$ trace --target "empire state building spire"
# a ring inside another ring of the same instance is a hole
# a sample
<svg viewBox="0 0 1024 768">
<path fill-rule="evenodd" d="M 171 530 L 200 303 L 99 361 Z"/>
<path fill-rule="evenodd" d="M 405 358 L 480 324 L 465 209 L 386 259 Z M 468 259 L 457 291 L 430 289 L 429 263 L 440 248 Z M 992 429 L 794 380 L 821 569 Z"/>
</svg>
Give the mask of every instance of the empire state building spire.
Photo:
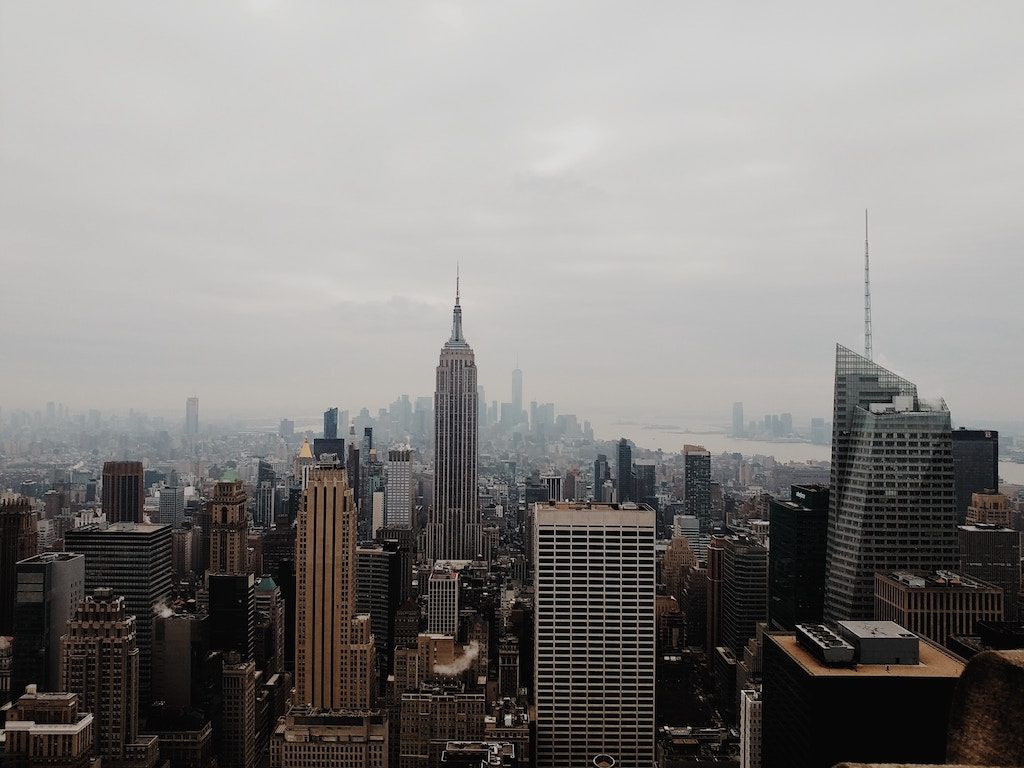
<svg viewBox="0 0 1024 768">
<path fill-rule="evenodd" d="M 453 312 L 453 318 L 451 336 L 445 347 L 450 348 L 458 347 L 461 348 L 468 348 L 468 344 L 465 339 L 462 328 L 462 311 L 460 301 L 460 295 L 459 276 L 457 271 L 456 292 L 456 297 Z"/>
<path fill-rule="evenodd" d="M 435 474 L 433 503 L 430 511 L 427 535 L 427 556 L 432 560 L 469 560 L 477 558 L 480 553 L 481 522 L 478 503 L 478 437 L 479 425 L 477 375 L 474 353 L 463 335 L 459 280 L 458 275 L 451 336 L 441 350 L 436 373 L 435 406 Z"/>
</svg>

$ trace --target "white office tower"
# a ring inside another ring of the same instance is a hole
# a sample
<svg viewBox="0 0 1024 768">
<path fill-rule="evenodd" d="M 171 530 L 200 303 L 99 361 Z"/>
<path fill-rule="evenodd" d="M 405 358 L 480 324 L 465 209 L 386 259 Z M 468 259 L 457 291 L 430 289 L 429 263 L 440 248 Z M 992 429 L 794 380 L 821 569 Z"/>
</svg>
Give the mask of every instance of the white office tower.
<svg viewBox="0 0 1024 768">
<path fill-rule="evenodd" d="M 185 514 L 185 489 L 181 486 L 165 486 L 159 490 L 159 523 L 180 527 L 184 520 Z"/>
<path fill-rule="evenodd" d="M 548 503 L 535 505 L 533 550 L 536 554 L 535 631 L 536 751 L 538 768 L 585 768 L 601 763 L 623 768 L 650 768 L 654 765 L 655 607 L 655 512 L 647 506 L 568 503 Z"/>
<path fill-rule="evenodd" d="M 745 689 L 740 691 L 740 768 L 760 768 L 761 764 L 762 723 L 761 704 L 761 690 Z"/>
<path fill-rule="evenodd" d="M 384 527 L 391 529 L 411 529 L 413 525 L 411 449 L 389 449 L 386 473 Z"/>
<path fill-rule="evenodd" d="M 454 636 L 458 633 L 459 599 L 460 580 L 458 571 L 446 569 L 433 571 L 429 579 L 428 594 L 428 633 Z"/>
</svg>

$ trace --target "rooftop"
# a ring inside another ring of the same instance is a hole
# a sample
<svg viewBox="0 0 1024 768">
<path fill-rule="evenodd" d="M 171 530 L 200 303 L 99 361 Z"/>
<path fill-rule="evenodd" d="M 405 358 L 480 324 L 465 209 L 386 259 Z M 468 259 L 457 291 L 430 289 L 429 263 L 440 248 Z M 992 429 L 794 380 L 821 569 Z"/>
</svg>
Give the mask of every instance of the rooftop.
<svg viewBox="0 0 1024 768">
<path fill-rule="evenodd" d="M 929 642 L 922 640 L 919 647 L 920 659 L 919 664 L 909 665 L 861 664 L 853 666 L 827 666 L 812 656 L 810 652 L 799 645 L 795 635 L 766 633 L 765 638 L 767 642 L 773 643 L 803 668 L 810 677 L 887 677 L 956 678 L 960 676 L 965 666 L 964 662 L 954 655 Z M 864 624 L 870 622 L 847 622 L 853 625 Z M 907 631 L 894 624 L 902 632 Z"/>
</svg>

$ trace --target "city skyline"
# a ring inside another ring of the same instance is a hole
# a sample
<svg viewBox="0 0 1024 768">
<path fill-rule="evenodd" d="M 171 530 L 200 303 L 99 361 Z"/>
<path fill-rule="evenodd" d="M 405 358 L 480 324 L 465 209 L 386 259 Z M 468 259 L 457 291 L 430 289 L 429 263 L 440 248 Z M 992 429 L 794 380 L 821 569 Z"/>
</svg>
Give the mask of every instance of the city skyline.
<svg viewBox="0 0 1024 768">
<path fill-rule="evenodd" d="M 999 344 L 1016 325 L 1012 273 L 1020 230 L 1008 169 L 1021 164 L 1022 111 L 1003 97 L 1017 67 L 989 67 L 994 49 L 1014 61 L 1021 8 L 1007 3 L 968 17 L 952 8 L 885 8 L 885 25 L 856 9 L 693 10 L 663 7 L 647 18 L 608 7 L 506 10 L 442 3 L 405 16 L 378 7 L 310 10 L 267 1 L 216 11 L 127 4 L 108 16 L 62 5 L 60 25 L 37 3 L 6 8 L 0 62 L 5 141 L 0 146 L 0 244 L 23 287 L 44 286 L 63 320 L 39 323 L 29 290 L 14 291 L 4 303 L 5 409 L 57 398 L 99 408 L 176 406 L 183 395 L 200 394 L 205 418 L 230 408 L 316 411 L 339 397 L 329 379 L 296 389 L 286 367 L 266 364 L 283 345 L 301 359 L 326 337 L 365 369 L 346 383 L 347 401 L 373 403 L 381 382 L 404 379 L 412 392 L 429 392 L 434 329 L 445 320 L 451 273 L 461 261 L 484 386 L 505 401 L 517 352 L 527 392 L 587 414 L 607 405 L 670 412 L 695 402 L 727 415 L 730 402 L 762 395 L 779 411 L 807 402 L 826 414 L 832 342 L 861 348 L 863 208 L 870 207 L 875 358 L 957 404 L 955 417 L 989 421 L 1020 411 L 1013 387 L 1024 364 Z M 649 373 L 627 385 L 601 373 L 611 348 L 624 366 Z M 133 61 L 133 77 L 108 77 L 121 59 Z M 384 45 L 352 32 L 366 25 L 383 34 Z M 74 393 L 55 391 L 71 370 L 79 386 Z M 571 352 L 553 328 L 575 331 Z M 954 311 L 983 299 L 987 312 Z M 379 82 L 358 73 L 387 72 Z"/>
</svg>

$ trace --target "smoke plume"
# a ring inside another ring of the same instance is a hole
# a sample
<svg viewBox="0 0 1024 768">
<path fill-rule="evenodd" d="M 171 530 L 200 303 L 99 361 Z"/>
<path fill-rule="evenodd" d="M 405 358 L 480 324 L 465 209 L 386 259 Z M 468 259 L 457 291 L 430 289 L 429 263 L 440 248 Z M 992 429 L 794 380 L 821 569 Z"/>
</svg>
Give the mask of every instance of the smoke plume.
<svg viewBox="0 0 1024 768">
<path fill-rule="evenodd" d="M 465 648 L 465 652 L 454 660 L 451 664 L 439 664 L 435 665 L 433 670 L 435 674 L 450 676 L 455 676 L 461 674 L 469 669 L 478 656 L 480 649 L 478 641 L 472 640 Z"/>
</svg>

